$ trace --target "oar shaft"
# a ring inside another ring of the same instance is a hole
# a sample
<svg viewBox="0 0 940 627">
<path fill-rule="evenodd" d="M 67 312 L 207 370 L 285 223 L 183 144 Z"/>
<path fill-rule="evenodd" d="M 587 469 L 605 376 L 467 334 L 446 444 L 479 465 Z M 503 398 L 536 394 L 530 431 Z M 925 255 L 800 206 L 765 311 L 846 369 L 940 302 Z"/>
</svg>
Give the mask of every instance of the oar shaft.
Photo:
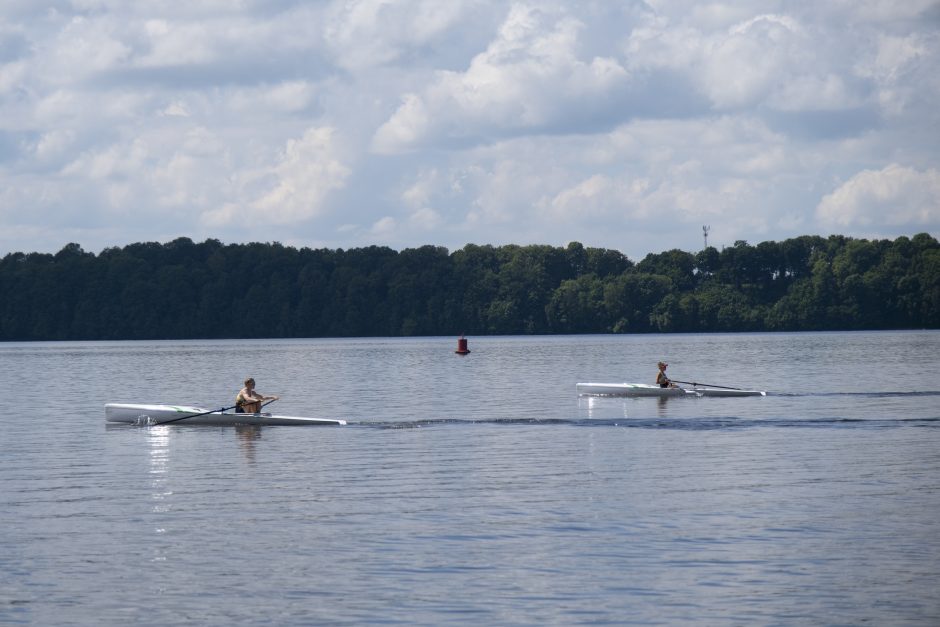
<svg viewBox="0 0 940 627">
<path fill-rule="evenodd" d="M 243 403 L 239 402 L 232 406 L 190 415 L 159 422 L 160 425 L 167 424 L 209 414 L 216 413 L 220 413 L 239 406 Z M 261 405 L 261 408 L 279 399 L 275 398 L 269 400 Z"/>
<path fill-rule="evenodd" d="M 681 381 L 674 379 L 669 379 L 673 382 L 696 386 L 701 386 L 713 388 L 733 390 L 741 390 L 742 388 L 723 386 L 711 384 L 700 382 L 695 382 Z"/>
<path fill-rule="evenodd" d="M 238 407 L 240 403 L 230 407 L 226 407 L 195 414 L 193 414 L 176 418 L 170 420 L 162 421 L 155 424 L 167 424 L 187 419 L 219 412 L 223 412 L 233 408 Z"/>
</svg>

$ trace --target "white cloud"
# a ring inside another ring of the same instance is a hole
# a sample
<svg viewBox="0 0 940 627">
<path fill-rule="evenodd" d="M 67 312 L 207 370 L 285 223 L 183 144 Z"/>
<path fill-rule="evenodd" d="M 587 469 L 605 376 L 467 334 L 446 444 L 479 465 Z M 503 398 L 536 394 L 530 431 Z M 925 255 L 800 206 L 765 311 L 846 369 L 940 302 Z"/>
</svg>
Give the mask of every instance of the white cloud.
<svg viewBox="0 0 940 627">
<path fill-rule="evenodd" d="M 148 20 L 143 24 L 144 45 L 147 51 L 137 57 L 136 65 L 143 67 L 176 66 L 197 63 L 204 63 L 215 59 L 219 51 L 216 31 L 201 23 L 171 22 L 164 19 Z"/>
<path fill-rule="evenodd" d="M 397 221 L 392 216 L 384 216 L 375 222 L 370 229 L 370 234 L 374 236 L 389 236 L 394 234 L 397 229 Z"/>
<path fill-rule="evenodd" d="M 565 124 L 571 116 L 580 118 L 609 104 L 610 99 L 617 97 L 617 90 L 626 86 L 627 71 L 612 57 L 578 58 L 579 35 L 584 27 L 583 23 L 563 13 L 543 11 L 524 5 L 513 5 L 497 36 L 485 51 L 475 56 L 465 72 L 441 71 L 423 93 L 406 95 L 397 111 L 376 133 L 372 148 L 380 153 L 393 154 L 472 136 L 511 133 Z"/>
<path fill-rule="evenodd" d="M 402 193 L 401 199 L 404 204 L 415 209 L 427 206 L 431 201 L 433 190 L 440 182 L 439 172 L 435 167 L 420 173 L 416 181 Z"/>
<path fill-rule="evenodd" d="M 166 106 L 162 111 L 162 115 L 174 117 L 189 117 L 189 111 L 184 103 L 177 101 Z"/>
<path fill-rule="evenodd" d="M 545 205 L 552 215 L 562 219 L 571 220 L 589 219 L 592 215 L 607 214 L 618 209 L 623 210 L 630 201 L 631 194 L 623 187 L 609 177 L 602 175 L 596 174 L 568 188 L 563 190 L 550 199 Z"/>
<path fill-rule="evenodd" d="M 660 15 L 650 16 L 629 35 L 624 48 L 630 69 L 637 72 L 667 69 L 688 78 L 711 103 L 714 111 L 735 111 L 760 107 L 784 111 L 828 111 L 855 108 L 864 104 L 864 98 L 850 73 L 858 43 L 850 40 L 848 49 L 843 50 L 823 39 L 817 23 L 807 27 L 801 22 L 815 17 L 804 13 L 793 15 L 767 13 L 756 15 L 721 28 L 714 27 L 719 21 L 689 20 L 688 15 L 678 14 L 671 19 Z M 739 6 L 719 13 L 727 18 L 741 14 Z"/>
<path fill-rule="evenodd" d="M 639 67 L 668 67 L 684 72 L 691 69 L 692 78 L 717 109 L 734 109 L 755 105 L 765 101 L 793 75 L 794 69 L 802 64 L 803 50 L 808 43 L 798 22 L 791 17 L 766 13 L 735 24 L 724 30 L 705 31 L 685 26 L 676 27 L 668 21 L 657 19 L 634 33 L 627 48 L 633 64 Z"/>
<path fill-rule="evenodd" d="M 446 2 L 435 0 L 347 0 L 332 3 L 328 12 L 325 39 L 338 64 L 348 70 L 355 71 L 394 62 L 410 51 L 425 45 L 440 37 L 451 28 L 457 26 L 467 10 L 469 4 L 453 0 Z"/>
<path fill-rule="evenodd" d="M 351 170 L 338 157 L 339 148 L 335 139 L 335 128 L 308 128 L 301 138 L 289 141 L 279 163 L 270 170 L 276 181 L 271 190 L 250 205 L 256 218 L 279 224 L 292 224 L 313 218 L 323 212 L 325 200 L 330 192 L 343 187 Z"/>
<path fill-rule="evenodd" d="M 0 65 L 0 94 L 10 93 L 23 84 L 29 70 L 29 65 L 23 61 L 16 61 Z"/>
<path fill-rule="evenodd" d="M 409 226 L 426 232 L 435 230 L 445 224 L 441 215 L 436 211 L 428 207 L 424 207 L 410 214 L 408 220 Z"/>
<path fill-rule="evenodd" d="M 394 154 L 417 146 L 421 141 L 430 127 L 430 115 L 422 98 L 414 94 L 406 94 L 401 105 L 393 117 L 378 129 L 372 141 L 372 149 L 379 154 Z"/>
<path fill-rule="evenodd" d="M 61 32 L 49 60 L 50 64 L 45 70 L 55 73 L 58 79 L 68 81 L 88 73 L 106 70 L 120 65 L 129 59 L 133 50 L 122 41 L 120 35 L 114 32 L 114 26 L 106 20 L 93 20 L 83 17 L 75 17 Z"/>
<path fill-rule="evenodd" d="M 235 112 L 242 115 L 256 115 L 261 114 L 267 117 L 272 115 L 301 113 L 308 109 L 315 103 L 316 95 L 316 87 L 308 81 L 301 81 L 287 81 L 273 85 L 264 84 L 254 87 L 233 90 L 225 105 Z"/>
<path fill-rule="evenodd" d="M 926 81 L 936 84 L 934 68 L 938 58 L 938 47 L 929 45 L 928 40 L 920 34 L 902 36 L 886 35 L 882 34 L 877 39 L 877 46 L 869 50 L 855 65 L 855 72 L 860 76 L 872 81 L 876 88 L 876 98 L 879 105 L 887 114 L 898 115 L 903 113 L 909 102 L 920 90 L 917 85 Z M 930 69 L 919 70 L 918 64 Z"/>
<path fill-rule="evenodd" d="M 897 79 L 906 66 L 913 61 L 927 54 L 928 48 L 920 35 L 911 35 L 902 37 L 881 35 L 878 40 L 877 52 L 870 68 L 867 73 L 878 79 L 885 80 L 893 80 Z"/>
<path fill-rule="evenodd" d="M 750 5 L 721 2 L 694 2 L 680 14 L 688 16 L 690 21 L 707 30 L 719 30 L 726 29 L 735 24 L 744 22 L 752 15 L 755 8 Z"/>
<path fill-rule="evenodd" d="M 864 104 L 863 100 L 850 89 L 843 78 L 835 74 L 823 75 L 808 75 L 798 76 L 777 87 L 773 96 L 770 101 L 775 108 L 785 111 L 835 111 L 844 109 L 848 107 L 858 107 Z"/>
<path fill-rule="evenodd" d="M 863 20 L 873 22 L 895 22 L 905 20 L 916 19 L 925 11 L 936 8 L 936 0 L 907 0 L 903 2 L 897 2 L 893 0 L 837 0 L 836 4 L 843 6 L 849 11 Z"/>
<path fill-rule="evenodd" d="M 63 170 L 63 174 L 80 178 L 86 177 L 91 180 L 100 182 L 114 177 L 126 177 L 135 173 L 143 167 L 148 158 L 148 149 L 145 141 L 135 141 L 128 145 L 116 144 L 82 154 L 79 158 L 66 166 Z"/>
<path fill-rule="evenodd" d="M 68 130 L 52 130 L 43 133 L 35 147 L 35 153 L 38 160 L 45 161 L 52 159 L 57 159 L 66 153 L 73 144 L 75 140 L 75 132 Z"/>
<path fill-rule="evenodd" d="M 940 223 L 940 171 L 934 168 L 923 171 L 895 164 L 891 164 L 880 170 L 865 170 L 857 174 L 822 199 L 816 209 L 816 216 L 822 224 L 828 227 L 853 228 L 890 225 L 919 229 L 929 226 L 935 229 Z"/>
</svg>

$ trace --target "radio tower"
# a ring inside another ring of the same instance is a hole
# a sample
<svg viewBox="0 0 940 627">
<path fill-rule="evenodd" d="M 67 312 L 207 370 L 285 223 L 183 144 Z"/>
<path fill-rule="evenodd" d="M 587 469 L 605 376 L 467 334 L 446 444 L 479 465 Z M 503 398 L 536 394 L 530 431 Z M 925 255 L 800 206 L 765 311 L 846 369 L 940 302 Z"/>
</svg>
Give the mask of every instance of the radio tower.
<svg viewBox="0 0 940 627">
<path fill-rule="evenodd" d="M 702 227 L 703 231 L 704 243 L 704 248 L 707 249 L 708 247 L 708 234 L 710 230 L 710 226 L 706 225 Z"/>
</svg>

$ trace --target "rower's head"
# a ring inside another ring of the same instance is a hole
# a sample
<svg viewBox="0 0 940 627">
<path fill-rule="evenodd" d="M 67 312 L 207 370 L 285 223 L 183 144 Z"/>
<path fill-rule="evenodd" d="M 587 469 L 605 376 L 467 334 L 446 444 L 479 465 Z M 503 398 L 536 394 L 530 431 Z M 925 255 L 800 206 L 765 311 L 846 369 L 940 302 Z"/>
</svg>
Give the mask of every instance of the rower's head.
<svg viewBox="0 0 940 627">
<path fill-rule="evenodd" d="M 661 361 L 657 363 L 660 370 L 664 370 L 668 367 L 668 363 L 666 363 Z"/>
<path fill-rule="evenodd" d="M 245 379 L 244 383 L 245 387 L 254 387 L 255 385 L 255 381 L 253 378 L 249 377 L 250 378 Z"/>
</svg>

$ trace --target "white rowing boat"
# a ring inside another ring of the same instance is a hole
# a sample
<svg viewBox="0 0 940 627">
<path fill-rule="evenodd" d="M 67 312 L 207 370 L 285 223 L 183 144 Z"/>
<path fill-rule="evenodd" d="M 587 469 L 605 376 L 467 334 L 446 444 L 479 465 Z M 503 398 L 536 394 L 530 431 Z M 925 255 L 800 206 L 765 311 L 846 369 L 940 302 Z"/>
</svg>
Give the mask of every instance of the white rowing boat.
<svg viewBox="0 0 940 627">
<path fill-rule="evenodd" d="M 579 395 L 620 396 L 633 397 L 678 397 L 691 396 L 728 397 L 751 396 L 767 396 L 765 391 L 703 386 L 662 388 L 658 385 L 639 383 L 577 383 L 577 390 Z"/>
<path fill-rule="evenodd" d="M 140 425 L 157 425 L 167 423 L 182 425 L 292 425 L 346 425 L 346 420 L 276 415 L 265 413 L 233 413 L 211 410 L 189 406 L 150 404 L 133 404 L 109 403 L 105 405 L 106 422 L 124 423 Z"/>
</svg>

